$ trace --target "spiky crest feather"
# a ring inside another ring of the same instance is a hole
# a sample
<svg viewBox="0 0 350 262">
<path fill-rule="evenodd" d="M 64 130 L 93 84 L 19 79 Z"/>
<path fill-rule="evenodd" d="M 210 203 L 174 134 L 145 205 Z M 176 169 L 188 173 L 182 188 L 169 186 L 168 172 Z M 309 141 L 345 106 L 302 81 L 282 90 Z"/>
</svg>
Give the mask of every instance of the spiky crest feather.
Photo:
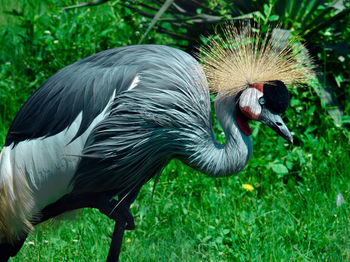
<svg viewBox="0 0 350 262">
<path fill-rule="evenodd" d="M 211 90 L 222 95 L 234 95 L 252 85 L 258 83 L 264 83 L 276 80 L 279 80 L 287 84 L 305 83 L 312 78 L 311 70 L 313 67 L 307 54 L 304 47 L 294 38 L 288 39 L 286 46 L 280 47 L 285 36 L 281 35 L 273 37 L 271 29 L 263 36 L 258 26 L 256 30 L 250 23 L 246 24 L 242 24 L 236 28 L 232 22 L 224 26 L 223 31 L 223 37 L 220 36 L 210 39 L 207 44 L 201 47 L 199 58 L 202 64 L 208 80 Z"/>
</svg>

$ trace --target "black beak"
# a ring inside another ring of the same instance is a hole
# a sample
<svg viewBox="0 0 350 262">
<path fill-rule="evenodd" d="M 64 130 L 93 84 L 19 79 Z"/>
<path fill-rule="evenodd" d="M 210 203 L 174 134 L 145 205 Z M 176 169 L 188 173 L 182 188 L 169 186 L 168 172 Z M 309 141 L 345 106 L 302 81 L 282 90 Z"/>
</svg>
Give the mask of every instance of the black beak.
<svg viewBox="0 0 350 262">
<path fill-rule="evenodd" d="M 278 114 L 271 111 L 265 107 L 263 107 L 261 114 L 258 120 L 259 121 L 265 124 L 271 128 L 276 132 L 282 137 L 288 141 L 292 143 L 293 141 L 292 135 L 280 116 Z"/>
</svg>

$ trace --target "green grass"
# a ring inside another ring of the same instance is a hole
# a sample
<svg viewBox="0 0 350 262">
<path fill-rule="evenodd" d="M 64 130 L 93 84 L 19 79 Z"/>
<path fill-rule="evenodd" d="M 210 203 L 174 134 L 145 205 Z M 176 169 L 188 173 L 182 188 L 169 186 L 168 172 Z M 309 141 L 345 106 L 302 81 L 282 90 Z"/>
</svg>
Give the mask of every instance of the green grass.
<svg viewBox="0 0 350 262">
<path fill-rule="evenodd" d="M 336 128 L 323 105 L 312 88 L 291 89 L 291 105 L 284 117 L 289 128 L 294 134 L 294 144 L 290 145 L 265 126 L 253 122 L 254 154 L 244 171 L 231 177 L 217 179 L 209 178 L 175 160 L 168 165 L 162 174 L 153 198 L 151 182 L 144 186 L 131 210 L 135 217 L 136 231 L 126 232 L 120 261 L 350 261 L 350 255 L 350 152 L 349 133 L 345 128 Z M 31 8 L 28 2 L 36 2 L 23 0 L 13 3 L 12 7 L 23 8 L 23 16 L 10 18 L 5 14 L 0 15 L 0 123 L 0 143 L 4 142 L 6 133 L 13 118 L 21 105 L 42 82 L 59 69 L 81 58 L 104 49 L 137 43 L 140 33 L 145 31 L 143 18 L 112 2 L 90 9 L 83 9 L 62 13 L 56 5 L 71 5 L 76 1 L 47 1 L 47 13 Z M 12 261 L 105 261 L 113 228 L 113 222 L 95 210 L 86 209 L 76 215 L 75 219 L 67 219 L 56 222 L 50 221 L 38 226 L 29 236 L 20 252 Z M 172 45 L 178 43 L 168 37 L 158 35 L 152 32 L 147 42 Z M 346 203 L 337 208 L 336 199 L 340 192 Z M 213 122 L 218 138 L 223 141 L 219 124 Z M 248 183 L 255 187 L 251 193 L 241 186 Z M 346 98 L 350 88 L 348 84 L 343 92 Z M 7 25 L 8 19 L 14 19 L 15 24 Z M 349 115 L 349 106 L 345 106 L 345 114 Z"/>
<path fill-rule="evenodd" d="M 271 183 L 257 179 L 256 172 L 249 168 L 238 176 L 214 180 L 206 177 L 174 161 L 165 169 L 152 201 L 151 197 L 152 185 L 148 184 L 143 188 L 136 202 L 132 207 L 132 212 L 135 216 L 136 230 L 125 234 L 121 261 L 273 261 L 345 261 L 350 258 L 349 241 L 349 201 L 348 197 L 349 175 L 329 172 L 329 184 L 320 184 L 316 180 L 305 183 L 299 183 L 291 187 L 275 178 L 270 178 L 275 182 Z M 74 220 L 63 221 L 58 225 L 48 223 L 40 226 L 30 236 L 19 254 L 13 261 L 21 261 L 30 257 L 43 261 L 102 261 L 106 258 L 113 224 L 109 219 L 94 210 L 85 210 Z M 347 203 L 339 207 L 336 206 L 336 195 L 340 192 L 345 196 Z M 240 184 L 249 182 L 256 187 L 252 192 L 245 191 Z M 316 176 L 303 173 L 299 175 Z M 264 169 L 262 165 L 258 170 Z"/>
</svg>

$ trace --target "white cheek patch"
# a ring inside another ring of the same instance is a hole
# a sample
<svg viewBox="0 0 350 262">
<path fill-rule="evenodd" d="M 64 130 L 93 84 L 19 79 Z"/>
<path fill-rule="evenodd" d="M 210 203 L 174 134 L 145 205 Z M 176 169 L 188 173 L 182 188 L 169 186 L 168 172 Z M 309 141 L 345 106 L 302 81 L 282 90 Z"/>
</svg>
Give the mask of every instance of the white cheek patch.
<svg viewBox="0 0 350 262">
<path fill-rule="evenodd" d="M 249 88 L 245 90 L 244 90 L 240 97 L 239 104 L 240 109 L 243 114 L 250 119 L 254 120 L 258 120 L 262 110 L 261 106 L 259 103 L 259 99 L 263 96 L 262 92 L 255 88 Z"/>
</svg>

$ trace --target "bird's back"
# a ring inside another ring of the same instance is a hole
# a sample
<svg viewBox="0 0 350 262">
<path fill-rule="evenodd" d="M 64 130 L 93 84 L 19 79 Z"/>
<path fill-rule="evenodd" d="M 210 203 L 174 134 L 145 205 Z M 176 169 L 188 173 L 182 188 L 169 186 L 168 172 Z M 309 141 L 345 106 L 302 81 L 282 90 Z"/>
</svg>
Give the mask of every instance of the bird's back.
<svg viewBox="0 0 350 262">
<path fill-rule="evenodd" d="M 14 145 L 25 140 L 52 136 L 62 131 L 71 125 L 76 119 L 81 112 L 82 114 L 82 119 L 78 130 L 74 138 L 78 137 L 88 128 L 95 117 L 101 113 L 114 93 L 117 95 L 128 89 L 136 75 L 146 70 L 154 70 L 156 77 L 158 74 L 158 70 L 163 70 L 167 67 L 171 67 L 172 60 L 176 59 L 193 59 L 188 55 L 178 50 L 162 46 L 146 45 L 144 46 L 131 46 L 107 50 L 83 59 L 65 67 L 52 76 L 35 91 L 24 104 L 17 114 L 10 128 L 5 142 L 5 146 Z"/>
</svg>

